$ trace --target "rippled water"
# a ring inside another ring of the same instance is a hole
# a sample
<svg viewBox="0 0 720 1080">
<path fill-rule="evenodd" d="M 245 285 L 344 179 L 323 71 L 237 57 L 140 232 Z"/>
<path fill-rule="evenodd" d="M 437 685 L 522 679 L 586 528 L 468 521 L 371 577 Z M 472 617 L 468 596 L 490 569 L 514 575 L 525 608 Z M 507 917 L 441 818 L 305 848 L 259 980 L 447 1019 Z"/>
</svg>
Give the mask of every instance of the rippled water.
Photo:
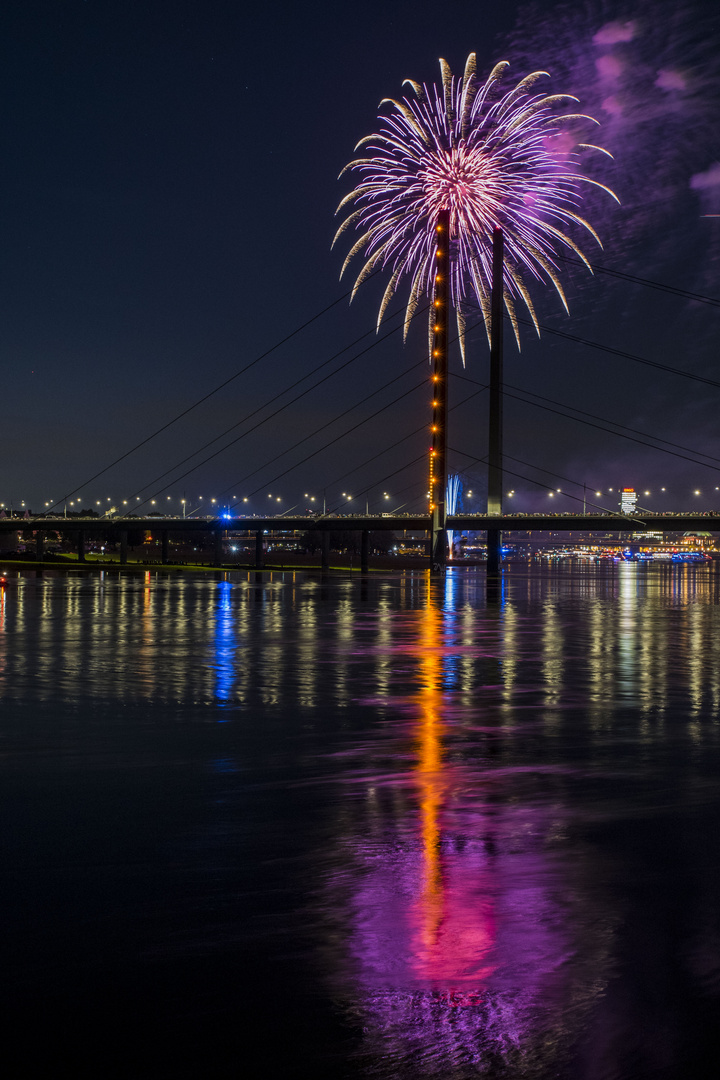
<svg viewBox="0 0 720 1080">
<path fill-rule="evenodd" d="M 720 1069 L 720 574 L 715 567 L 649 567 L 627 564 L 606 568 L 509 568 L 502 594 L 485 598 L 483 572 L 451 571 L 441 583 L 422 575 L 313 578 L 294 573 L 214 577 L 18 576 L 0 594 L 0 741 L 3 801 L 3 1022 L 27 1076 L 35 1075 L 50 1046 L 59 1068 L 77 1075 L 404 1078 L 547 1077 L 596 1080 L 717 1076 Z"/>
</svg>

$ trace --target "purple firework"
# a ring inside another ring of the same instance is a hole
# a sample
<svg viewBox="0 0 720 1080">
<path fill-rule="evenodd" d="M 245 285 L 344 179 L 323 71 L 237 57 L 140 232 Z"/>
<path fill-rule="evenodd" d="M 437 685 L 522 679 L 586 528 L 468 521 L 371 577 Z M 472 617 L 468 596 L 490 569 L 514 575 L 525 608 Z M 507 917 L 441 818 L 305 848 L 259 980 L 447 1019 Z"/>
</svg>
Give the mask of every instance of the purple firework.
<svg viewBox="0 0 720 1080">
<path fill-rule="evenodd" d="M 580 155 L 586 151 L 608 152 L 599 147 L 577 141 L 576 130 L 598 122 L 584 114 L 558 112 L 563 103 L 578 100 L 568 95 L 532 94 L 532 87 L 546 72 L 533 72 L 502 96 L 496 87 L 509 65 L 499 62 L 483 84 L 476 77 L 476 54 L 469 54 L 463 78 L 457 80 L 441 58 L 442 84 L 423 85 L 406 79 L 415 96 L 381 101 L 393 107 L 389 115 L 380 115 L 380 130 L 357 143 L 370 154 L 352 161 L 344 168 L 359 176 L 359 183 L 341 202 L 337 212 L 353 208 L 336 234 L 333 245 L 349 226 L 361 232 L 344 261 L 341 277 L 353 257 L 364 251 L 364 262 L 351 295 L 373 271 L 388 268 L 391 276 L 380 305 L 378 326 L 403 279 L 410 280 L 404 335 L 424 295 L 433 300 L 437 218 L 440 210 L 449 209 L 452 248 L 451 295 L 457 316 L 459 336 L 464 357 L 465 310 L 478 303 L 489 334 L 493 227 L 501 226 L 505 237 L 504 302 L 519 342 L 515 301 L 524 303 L 537 330 L 538 323 L 524 277 L 551 282 L 568 309 L 555 260 L 558 247 L 571 250 L 589 267 L 586 257 L 566 230 L 584 229 L 602 246 L 593 228 L 578 213 L 582 183 L 612 191 L 580 172 Z"/>
</svg>

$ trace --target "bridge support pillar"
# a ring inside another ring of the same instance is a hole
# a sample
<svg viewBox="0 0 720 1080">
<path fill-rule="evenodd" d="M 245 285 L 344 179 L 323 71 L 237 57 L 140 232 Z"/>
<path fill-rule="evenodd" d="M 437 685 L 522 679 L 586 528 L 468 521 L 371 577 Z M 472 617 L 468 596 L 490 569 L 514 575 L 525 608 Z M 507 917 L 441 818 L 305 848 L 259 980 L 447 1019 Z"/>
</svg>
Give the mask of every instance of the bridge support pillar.
<svg viewBox="0 0 720 1080">
<path fill-rule="evenodd" d="M 328 530 L 323 530 L 321 533 L 321 567 L 323 571 L 329 569 L 330 535 Z"/>
<path fill-rule="evenodd" d="M 167 565 L 169 561 L 169 534 L 167 529 L 163 529 L 161 532 L 161 562 L 163 565 Z"/>
<path fill-rule="evenodd" d="M 35 556 L 38 561 L 43 560 L 44 550 L 44 533 L 41 531 L 37 531 L 35 538 Z"/>
<path fill-rule="evenodd" d="M 85 562 L 85 531 L 81 529 L 77 534 L 77 556 L 78 562 Z"/>
<path fill-rule="evenodd" d="M 255 532 L 255 569 L 259 571 L 264 568 L 264 558 L 263 535 L 262 529 Z"/>
<path fill-rule="evenodd" d="M 361 573 L 367 573 L 369 569 L 369 530 L 366 529 L 361 531 Z"/>
<path fill-rule="evenodd" d="M 120 533 L 120 553 L 119 560 L 121 565 L 126 565 L 128 561 L 128 531 L 124 528 Z"/>
<path fill-rule="evenodd" d="M 497 529 L 487 529 L 487 577 L 496 577 L 501 573 L 502 555 L 502 532 Z"/>
<path fill-rule="evenodd" d="M 223 559 L 223 531 L 218 529 L 214 533 L 214 565 L 218 566 L 222 565 Z"/>
</svg>

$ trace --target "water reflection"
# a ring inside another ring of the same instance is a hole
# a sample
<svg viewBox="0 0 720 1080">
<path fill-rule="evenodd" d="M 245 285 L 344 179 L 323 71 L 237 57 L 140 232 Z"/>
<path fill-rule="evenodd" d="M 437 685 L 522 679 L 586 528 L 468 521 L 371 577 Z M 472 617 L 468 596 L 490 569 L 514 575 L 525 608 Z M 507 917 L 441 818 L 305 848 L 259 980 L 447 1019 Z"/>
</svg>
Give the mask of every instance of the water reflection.
<svg viewBox="0 0 720 1080">
<path fill-rule="evenodd" d="M 357 1024 L 359 1046 L 347 1065 L 348 1076 L 463 1079 L 468 1076 L 638 1076 L 655 1051 L 646 1026 L 648 983 L 657 984 L 657 996 L 710 1000 L 720 987 L 716 893 L 720 864 L 715 848 L 720 730 L 720 579 L 714 568 L 627 566 L 507 573 L 497 595 L 486 597 L 483 574 L 451 571 L 438 583 L 423 574 L 369 578 L 360 585 L 343 577 L 307 578 L 293 572 L 200 578 L 14 577 L 0 594 L 0 699 L 4 724 L 18 702 L 53 725 L 63 702 L 78 711 L 78 742 L 112 716 L 117 741 L 101 731 L 99 756 L 130 754 L 123 726 L 129 712 L 161 731 L 163 781 L 172 790 L 177 715 L 195 726 L 181 758 L 219 786 L 195 786 L 200 824 L 179 812 L 167 825 L 167 858 L 185 874 L 186 861 L 210 852 L 196 877 L 211 894 L 207 907 L 222 908 L 222 942 L 241 937 L 239 903 L 245 904 L 242 932 L 251 937 L 267 915 L 263 872 L 274 867 L 275 962 L 291 951 L 301 978 Z M 206 944 L 207 911 L 163 905 L 179 913 L 168 934 Z M 603 1046 L 603 1073 L 578 1064 L 590 1038 Z M 65 730 L 50 741 L 68 759 Z M 620 1047 L 632 1047 L 631 1066 L 620 1065 Z"/>
<path fill-rule="evenodd" d="M 467 1076 L 491 1067 L 515 1067 L 530 1060 L 537 1074 L 562 1059 L 607 978 L 610 926 L 601 911 L 600 892 L 584 865 L 560 866 L 552 853 L 567 827 L 567 813 L 556 790 L 519 799 L 517 780 L 544 769 L 521 766 L 495 768 L 488 762 L 488 738 L 503 731 L 502 695 L 507 685 L 490 686 L 489 700 L 458 706 L 467 659 L 505 663 L 505 648 L 513 646 L 513 632 L 504 640 L 501 621 L 485 627 L 488 641 L 468 643 L 462 609 L 470 598 L 449 576 L 444 585 L 428 589 L 426 602 L 403 623 L 403 649 L 415 658 L 417 692 L 393 701 L 404 738 L 391 755 L 409 764 L 406 772 L 364 774 L 365 810 L 346 830 L 354 855 L 354 869 L 330 880 L 332 910 L 350 909 L 351 920 L 342 933 L 350 948 L 349 958 L 333 957 L 334 972 L 353 972 L 353 986 L 343 985 L 367 1035 L 363 1052 L 372 1056 L 378 1076 Z M 546 680 L 553 685 L 557 674 L 546 671 Z M 578 907 L 578 892 L 584 892 L 584 908 Z M 553 769 L 544 770 L 552 788 Z"/>
<path fill-rule="evenodd" d="M 236 656 L 236 638 L 231 598 L 232 587 L 227 580 L 218 585 L 218 599 L 215 609 L 214 660 L 215 680 L 215 696 L 218 701 L 226 702 L 230 700 L 236 671 L 239 666 Z"/>
</svg>

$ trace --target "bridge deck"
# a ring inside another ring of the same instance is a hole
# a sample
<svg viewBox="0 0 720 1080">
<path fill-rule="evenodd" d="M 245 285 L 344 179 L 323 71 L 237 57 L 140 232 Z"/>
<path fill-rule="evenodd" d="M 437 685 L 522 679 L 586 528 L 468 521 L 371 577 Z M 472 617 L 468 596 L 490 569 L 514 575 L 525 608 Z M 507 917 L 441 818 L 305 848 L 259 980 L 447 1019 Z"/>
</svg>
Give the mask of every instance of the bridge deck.
<svg viewBox="0 0 720 1080">
<path fill-rule="evenodd" d="M 119 531 L 132 529 L 179 532 L 216 531 L 264 531 L 273 532 L 317 530 L 348 531 L 370 530 L 375 531 L 429 531 L 430 519 L 425 515 L 354 515 L 274 517 L 199 518 L 121 517 L 74 518 L 36 516 L 29 518 L 0 518 L 0 533 L 29 528 L 35 531 L 77 532 L 81 530 L 108 530 Z M 656 531 L 660 532 L 691 531 L 720 532 L 720 513 L 683 513 L 645 514 L 630 518 L 619 514 L 520 514 L 489 516 L 485 514 L 460 514 L 447 517 L 447 528 L 455 530 L 484 531 L 488 529 L 499 529 L 506 533 L 537 531 L 574 531 L 607 533 Z"/>
</svg>

